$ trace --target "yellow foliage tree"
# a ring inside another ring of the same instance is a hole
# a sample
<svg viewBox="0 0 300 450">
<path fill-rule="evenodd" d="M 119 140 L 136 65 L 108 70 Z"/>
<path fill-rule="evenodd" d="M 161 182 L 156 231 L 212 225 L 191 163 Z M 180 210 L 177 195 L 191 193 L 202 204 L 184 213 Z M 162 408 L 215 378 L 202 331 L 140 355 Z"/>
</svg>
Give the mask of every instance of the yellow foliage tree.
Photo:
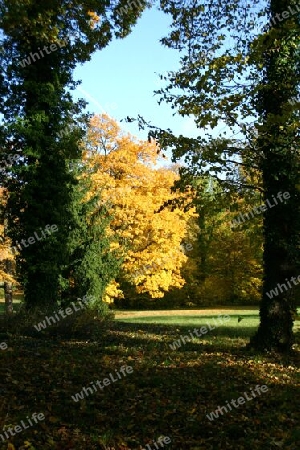
<svg viewBox="0 0 300 450">
<path fill-rule="evenodd" d="M 11 249 L 11 242 L 9 238 L 5 236 L 4 223 L 0 223 L 0 280 L 3 282 L 16 283 L 15 278 L 9 272 L 7 269 L 7 262 L 12 261 L 14 266 L 15 257 Z M 2 211 L 5 207 L 6 201 L 5 189 L 0 187 L 0 207 Z"/>
<path fill-rule="evenodd" d="M 140 141 L 128 134 L 124 134 L 116 122 L 108 116 L 104 115 L 92 117 L 85 144 L 84 160 L 92 180 L 92 194 L 101 191 L 101 200 L 108 208 L 113 217 L 109 232 L 118 237 L 119 247 L 122 251 L 124 259 L 121 277 L 135 286 L 138 293 L 149 293 L 153 299 L 163 297 L 165 292 L 174 287 L 182 287 L 185 282 L 181 275 L 181 268 L 187 259 L 181 246 L 187 232 L 188 220 L 194 211 L 184 212 L 174 202 L 181 194 L 170 191 L 178 175 L 172 170 L 158 166 L 159 159 L 157 146 L 155 142 Z M 122 295 L 115 280 L 107 289 L 107 299 Z"/>
</svg>

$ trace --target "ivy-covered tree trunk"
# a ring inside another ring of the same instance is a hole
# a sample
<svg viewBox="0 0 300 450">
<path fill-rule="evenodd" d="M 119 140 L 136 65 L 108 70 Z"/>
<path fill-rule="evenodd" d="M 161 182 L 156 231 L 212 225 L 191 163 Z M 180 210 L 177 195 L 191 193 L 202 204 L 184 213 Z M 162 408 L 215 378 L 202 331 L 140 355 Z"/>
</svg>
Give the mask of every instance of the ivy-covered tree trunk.
<svg viewBox="0 0 300 450">
<path fill-rule="evenodd" d="M 17 260 L 18 275 L 24 287 L 24 298 L 28 308 L 52 308 L 59 301 L 61 288 L 60 277 L 62 269 L 68 262 L 68 232 L 73 223 L 71 187 L 75 182 L 67 167 L 67 158 L 77 158 L 80 154 L 76 140 L 67 144 L 66 139 L 61 143 L 57 136 L 65 119 L 75 109 L 65 91 L 65 82 L 70 80 L 68 65 L 60 63 L 61 55 L 58 43 L 57 50 L 34 61 L 28 66 L 15 68 L 15 72 L 22 84 L 22 90 L 17 97 L 23 106 L 20 112 L 20 122 L 15 125 L 15 133 L 22 146 L 22 158 L 15 169 L 15 176 L 8 180 L 8 189 L 11 194 L 8 201 L 9 219 L 9 232 L 18 251 Z M 24 23 L 23 27 L 24 39 L 19 36 L 16 46 L 17 53 L 23 58 L 34 53 L 36 49 L 45 47 L 47 38 L 37 35 L 35 27 L 29 28 Z M 40 7 L 35 9 L 33 4 L 27 11 L 31 19 L 39 19 Z"/>
<path fill-rule="evenodd" d="M 259 132 L 259 143 L 264 156 L 261 166 L 263 180 L 265 201 L 268 206 L 264 214 L 264 272 L 263 295 L 260 311 L 260 324 L 257 332 L 251 340 L 251 345 L 259 349 L 286 351 L 291 349 L 294 341 L 293 334 L 293 323 L 296 313 L 294 301 L 294 288 L 300 281 L 300 261 L 299 257 L 300 245 L 300 182 L 299 137 L 297 129 L 296 110 L 297 106 L 291 101 L 296 97 L 299 80 L 299 62 L 300 42 L 295 29 L 284 27 L 278 19 L 271 28 L 266 46 L 264 55 L 265 63 L 265 79 L 260 92 L 259 103 L 259 111 L 264 118 L 264 123 Z M 285 11 L 289 11 L 294 2 L 287 0 L 270 0 L 270 11 L 271 17 L 282 17 Z"/>
</svg>

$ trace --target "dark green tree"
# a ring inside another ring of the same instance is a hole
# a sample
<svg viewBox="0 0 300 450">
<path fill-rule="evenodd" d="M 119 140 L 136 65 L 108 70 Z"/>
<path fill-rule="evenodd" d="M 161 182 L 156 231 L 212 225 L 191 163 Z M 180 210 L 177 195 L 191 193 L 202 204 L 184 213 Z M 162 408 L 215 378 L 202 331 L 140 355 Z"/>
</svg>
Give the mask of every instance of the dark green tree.
<svg viewBox="0 0 300 450">
<path fill-rule="evenodd" d="M 46 2 L 35 0 L 0 0 L 1 59 L 0 90 L 3 99 L 0 109 L 3 118 L 0 129 L 1 157 L 6 159 L 9 154 L 19 155 L 1 181 L 10 193 L 7 210 L 9 219 L 8 234 L 20 250 L 17 260 L 17 268 L 20 280 L 24 286 L 26 307 L 51 307 L 63 297 L 63 293 L 67 288 L 65 276 L 68 267 L 74 265 L 72 257 L 78 257 L 70 240 L 70 232 L 78 227 L 78 205 L 74 205 L 77 181 L 74 172 L 70 171 L 68 160 L 82 158 L 79 142 L 83 132 L 76 122 L 83 120 L 81 111 L 84 105 L 82 101 L 74 103 L 71 93 L 77 83 L 72 80 L 72 73 L 77 63 L 88 61 L 92 53 L 107 46 L 113 37 L 126 37 L 147 4 L 143 0 L 136 6 L 120 11 L 120 7 L 126 5 L 124 0 L 117 2 L 90 0 L 50 0 Z M 57 231 L 40 240 L 35 238 L 35 244 L 29 244 L 27 239 L 40 235 L 47 225 L 57 225 Z M 96 282 L 96 277 L 90 276 L 90 292 L 95 291 L 91 284 Z M 80 257 L 84 267 L 87 256 L 82 253 Z M 66 128 L 71 130 L 65 134 Z"/>
<path fill-rule="evenodd" d="M 99 306 L 106 287 L 112 279 L 117 276 L 122 263 L 122 259 L 118 252 L 111 250 L 112 238 L 108 237 L 106 231 L 112 218 L 109 214 L 105 204 L 101 202 L 100 195 L 96 194 L 91 196 L 92 189 L 88 171 L 83 162 L 72 167 L 79 180 L 73 191 L 74 200 L 73 203 L 74 206 L 73 215 L 76 225 L 70 231 L 68 239 L 70 260 L 62 274 L 62 283 L 65 287 L 62 293 L 62 304 L 68 304 L 72 299 L 73 301 L 86 295 L 94 299 L 90 302 L 95 306 Z"/>
<path fill-rule="evenodd" d="M 151 129 L 150 134 L 158 138 L 162 148 L 173 148 L 174 161 L 183 158 L 186 165 L 181 171 L 182 179 L 189 183 L 191 177 L 207 174 L 219 179 L 227 189 L 247 188 L 262 191 L 265 200 L 277 204 L 264 210 L 264 283 L 260 314 L 261 321 L 258 331 L 251 341 L 251 345 L 259 349 L 290 350 L 294 339 L 292 330 L 295 313 L 293 280 L 300 275 L 299 252 L 300 226 L 299 177 L 299 80 L 300 8 L 297 0 L 271 0 L 265 3 L 255 0 L 250 4 L 241 0 L 234 0 L 226 3 L 216 0 L 207 3 L 200 0 L 161 0 L 161 9 L 172 16 L 173 21 L 170 34 L 161 40 L 163 45 L 182 51 L 181 68 L 176 72 L 170 72 L 167 78 L 167 86 L 158 91 L 162 101 L 168 102 L 180 115 L 193 117 L 200 131 L 198 138 L 192 139 L 182 136 L 177 137 L 169 130 Z M 240 165 L 247 176 L 245 181 L 237 179 L 236 174 Z M 277 284 L 282 285 L 277 295 L 270 299 L 270 290 L 276 288 Z M 281 193 L 288 192 L 289 196 L 281 201 L 277 195 Z M 255 180 L 255 172 L 261 175 L 261 184 Z"/>
</svg>

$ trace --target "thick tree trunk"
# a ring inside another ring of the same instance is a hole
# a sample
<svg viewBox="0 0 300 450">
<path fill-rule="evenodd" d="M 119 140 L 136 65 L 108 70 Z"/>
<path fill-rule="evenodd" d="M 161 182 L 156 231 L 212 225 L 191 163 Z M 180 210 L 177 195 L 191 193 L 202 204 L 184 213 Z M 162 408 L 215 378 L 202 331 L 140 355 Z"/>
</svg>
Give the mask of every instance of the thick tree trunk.
<svg viewBox="0 0 300 450">
<path fill-rule="evenodd" d="M 300 281 L 299 241 L 300 231 L 299 148 L 297 142 L 295 122 L 295 112 L 288 101 L 296 94 L 298 81 L 297 74 L 297 51 L 291 39 L 291 32 L 288 27 L 284 28 L 281 22 L 277 21 L 274 26 L 274 38 L 269 38 L 268 48 L 265 53 L 266 67 L 266 73 L 265 82 L 261 91 L 261 113 L 264 118 L 264 124 L 260 131 L 259 141 L 264 157 L 261 165 L 264 187 L 264 193 L 266 208 L 264 215 L 264 272 L 263 295 L 260 311 L 260 324 L 257 332 L 251 340 L 250 345 L 262 350 L 290 351 L 294 342 L 293 331 L 293 323 L 296 313 L 294 302 L 294 288 Z M 282 16 L 283 11 L 288 11 L 292 4 L 291 0 L 271 0 L 271 17 Z"/>
<path fill-rule="evenodd" d="M 272 350 L 287 351 L 291 349 L 294 342 L 293 331 L 293 323 L 296 312 L 293 297 L 293 288 L 298 282 L 298 277 L 300 270 L 297 271 L 297 263 L 294 252 L 296 243 L 295 231 L 299 225 L 295 221 L 297 215 L 299 216 L 299 202 L 296 206 L 291 197 L 297 198 L 297 194 L 291 186 L 282 192 L 288 192 L 291 196 L 290 200 L 285 204 L 272 205 L 272 209 L 268 209 L 265 213 L 264 222 L 264 269 L 265 267 L 263 290 L 263 296 L 260 311 L 260 325 L 257 333 L 252 340 L 252 344 L 257 348 L 261 350 Z M 266 200 L 269 200 L 271 205 L 272 194 L 276 200 L 276 195 L 283 186 L 283 182 L 279 187 L 277 183 L 270 183 L 266 188 Z M 300 201 L 298 192 L 298 202 Z"/>
</svg>

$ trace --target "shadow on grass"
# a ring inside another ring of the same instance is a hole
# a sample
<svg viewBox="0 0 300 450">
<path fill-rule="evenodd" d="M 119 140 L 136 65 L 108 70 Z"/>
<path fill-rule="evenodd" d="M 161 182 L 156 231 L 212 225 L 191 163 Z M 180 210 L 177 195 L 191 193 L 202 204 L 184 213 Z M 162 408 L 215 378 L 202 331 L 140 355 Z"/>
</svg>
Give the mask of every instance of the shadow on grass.
<svg viewBox="0 0 300 450">
<path fill-rule="evenodd" d="M 37 341 L 47 341 L 50 337 L 57 342 L 62 342 L 69 339 L 71 342 L 77 339 L 80 341 L 99 344 L 98 351 L 108 351 L 110 354 L 118 352 L 118 347 L 135 349 L 143 352 L 152 350 L 165 352 L 167 350 L 170 355 L 177 353 L 209 351 L 211 353 L 221 351 L 229 351 L 234 354 L 243 352 L 247 353 L 245 347 L 251 337 L 257 329 L 257 326 L 242 326 L 242 322 L 232 326 L 217 326 L 210 330 L 207 327 L 207 333 L 198 337 L 194 331 L 195 329 L 200 333 L 200 329 L 206 322 L 197 326 L 185 325 L 123 322 L 119 321 L 108 321 L 99 326 L 99 333 L 91 334 L 90 329 L 84 328 L 81 334 L 68 334 L 68 330 L 63 321 L 59 323 L 60 327 L 64 327 L 64 334 L 58 332 L 50 326 L 46 329 L 47 333 L 43 332 L 38 332 L 31 326 L 23 327 L 21 332 L 16 334 L 20 337 L 30 337 Z M 9 327 L 0 321 L 0 336 L 4 338 L 8 337 L 15 333 L 9 333 Z M 297 343 L 300 339 L 300 335 L 298 332 L 298 336 Z M 215 316 L 208 316 L 209 319 Z"/>
<path fill-rule="evenodd" d="M 92 447 L 91 429 L 98 443 L 102 435 L 111 436 L 106 444 L 121 450 L 117 442 L 125 441 L 129 449 L 135 450 L 163 435 L 172 438 L 168 450 L 256 448 L 273 448 L 272 440 L 281 429 L 280 441 L 289 439 L 298 413 L 297 393 L 292 378 L 288 378 L 290 384 L 278 379 L 280 367 L 276 367 L 276 377 L 272 378 L 262 365 L 251 363 L 245 358 L 230 359 L 227 354 L 214 355 L 199 351 L 194 355 L 179 355 L 175 363 L 169 362 L 164 342 L 160 340 L 167 328 L 141 325 L 134 327 L 127 324 L 112 323 L 111 328 L 99 343 L 73 342 L 54 343 L 50 339 L 38 352 L 22 341 L 15 345 L 13 357 L 9 354 L 5 356 L 13 361 L 10 374 L 15 383 L 5 383 L 5 404 L 11 405 L 7 419 L 0 421 L 1 427 L 10 423 L 19 423 L 24 417 L 24 411 L 40 411 L 45 413 L 47 429 L 36 428 L 37 436 L 25 436 L 39 449 L 51 437 L 58 445 L 54 448 L 69 449 L 68 440 L 60 441 L 62 424 L 73 449 L 90 450 L 104 448 L 98 444 Z M 74 402 L 71 397 L 96 380 L 101 380 L 123 364 L 132 364 L 133 373 L 95 393 L 86 395 L 83 401 Z M 212 422 L 205 416 L 233 399 L 250 393 L 250 389 L 263 384 L 267 385 L 269 391 L 222 415 Z M 140 332 L 149 333 L 151 342 L 155 340 L 154 333 L 157 332 L 157 341 L 163 347 L 148 349 L 143 354 L 139 347 L 144 345 L 147 335 L 135 336 Z M 23 436 L 16 435 L 15 442 L 23 442 Z M 116 354 L 109 358 L 109 348 Z M 76 436 L 73 430 L 81 431 Z M 29 343 L 36 339 L 28 339 Z"/>
<path fill-rule="evenodd" d="M 167 348 L 170 353 L 183 352 L 200 352 L 204 350 L 212 352 L 225 351 L 229 350 L 234 353 L 251 353 L 252 350 L 246 351 L 245 346 L 249 341 L 251 336 L 255 334 L 258 326 L 250 326 L 244 327 L 240 324 L 233 326 L 220 326 L 197 338 L 192 329 L 197 329 L 199 332 L 199 327 L 176 325 L 132 323 L 116 321 L 111 324 L 107 338 L 111 344 L 121 342 L 125 346 L 134 347 L 145 350 L 157 349 L 164 350 Z M 300 333 L 295 333 L 296 343 L 300 343 Z M 175 350 L 173 346 L 176 341 L 180 343 Z"/>
<path fill-rule="evenodd" d="M 162 324 L 135 323 L 127 322 L 115 321 L 113 325 L 112 329 L 118 329 L 125 332 L 142 330 L 150 336 L 152 334 L 156 336 L 162 334 L 179 339 L 181 334 L 189 336 L 190 331 L 196 339 L 196 334 L 192 332 L 195 328 L 199 333 L 201 327 L 206 325 L 204 323 L 197 326 L 192 325 Z M 239 324 L 235 326 L 216 326 L 214 329 L 210 330 L 206 326 L 208 332 L 197 339 L 205 339 L 213 335 L 232 337 L 236 337 L 247 338 L 253 334 L 257 328 L 257 326 L 243 326 Z M 211 328 L 213 328 L 213 323 L 211 323 Z"/>
</svg>

